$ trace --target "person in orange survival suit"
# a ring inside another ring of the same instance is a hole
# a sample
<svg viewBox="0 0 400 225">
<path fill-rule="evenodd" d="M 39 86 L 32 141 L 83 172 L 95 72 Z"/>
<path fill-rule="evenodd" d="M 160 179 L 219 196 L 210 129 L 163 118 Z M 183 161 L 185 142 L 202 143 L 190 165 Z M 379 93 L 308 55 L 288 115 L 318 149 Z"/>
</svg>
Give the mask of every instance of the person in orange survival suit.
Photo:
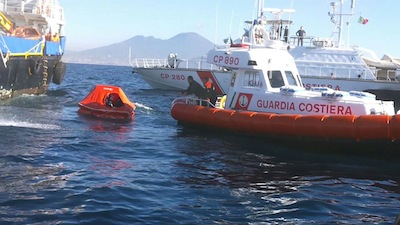
<svg viewBox="0 0 400 225">
<path fill-rule="evenodd" d="M 217 99 L 217 95 L 215 89 L 215 87 L 211 79 L 209 78 L 203 78 L 203 81 L 205 89 L 206 89 L 208 98 L 213 105 L 215 105 Z"/>
</svg>

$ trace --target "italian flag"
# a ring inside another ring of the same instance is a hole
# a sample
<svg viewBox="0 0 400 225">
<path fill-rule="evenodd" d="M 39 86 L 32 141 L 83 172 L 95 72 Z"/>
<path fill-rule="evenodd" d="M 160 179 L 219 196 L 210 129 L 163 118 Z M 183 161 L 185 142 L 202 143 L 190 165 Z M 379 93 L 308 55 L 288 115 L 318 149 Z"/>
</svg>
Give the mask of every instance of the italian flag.
<svg viewBox="0 0 400 225">
<path fill-rule="evenodd" d="M 369 23 L 368 22 L 368 19 L 364 18 L 365 17 L 360 16 L 358 20 L 358 23 L 365 24 Z"/>
</svg>

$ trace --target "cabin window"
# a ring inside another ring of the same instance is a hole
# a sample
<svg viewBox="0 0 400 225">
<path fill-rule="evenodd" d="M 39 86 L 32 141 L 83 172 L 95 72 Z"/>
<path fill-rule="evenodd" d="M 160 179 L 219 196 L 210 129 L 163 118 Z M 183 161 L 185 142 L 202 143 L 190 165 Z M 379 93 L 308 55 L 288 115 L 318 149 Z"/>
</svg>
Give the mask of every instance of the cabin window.
<svg viewBox="0 0 400 225">
<path fill-rule="evenodd" d="M 280 71 L 269 71 L 268 74 L 269 81 L 272 88 L 277 88 L 281 87 L 285 85 L 282 75 Z"/>
<path fill-rule="evenodd" d="M 262 77 L 260 73 L 260 71 L 253 70 L 251 71 L 246 71 L 244 72 L 243 87 L 254 88 L 258 88 L 262 87 Z"/>
<path fill-rule="evenodd" d="M 291 85 L 298 86 L 298 82 L 296 82 L 296 78 L 292 73 L 291 71 L 285 71 L 286 78 L 288 82 L 288 85 Z"/>
</svg>

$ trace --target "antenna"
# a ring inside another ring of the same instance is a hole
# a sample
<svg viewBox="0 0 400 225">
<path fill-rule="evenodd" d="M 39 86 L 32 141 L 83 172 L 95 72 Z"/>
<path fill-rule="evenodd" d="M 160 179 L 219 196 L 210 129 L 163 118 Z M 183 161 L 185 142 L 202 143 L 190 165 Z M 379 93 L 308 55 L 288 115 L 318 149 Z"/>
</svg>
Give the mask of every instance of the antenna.
<svg viewBox="0 0 400 225">
<path fill-rule="evenodd" d="M 331 17 L 331 21 L 335 24 L 334 29 L 331 36 L 332 37 L 336 34 L 337 34 L 336 47 L 342 47 L 343 45 L 342 37 L 343 27 L 344 22 L 343 19 L 344 16 L 350 16 L 350 17 L 354 15 L 354 12 L 355 0 L 352 0 L 351 5 L 351 12 L 347 14 L 343 13 L 343 6 L 344 0 L 339 0 L 341 1 L 335 0 L 337 1 L 333 1 L 329 4 L 331 5 L 331 10 L 332 11 L 327 14 Z M 347 29 L 348 29 L 346 45 L 344 46 L 348 47 L 349 40 L 350 26 L 350 22 L 347 22 Z M 339 2 L 340 12 L 336 14 L 336 6 L 337 6 L 336 2 Z M 337 16 L 339 19 L 338 21 L 336 18 Z"/>
<path fill-rule="evenodd" d="M 215 37 L 214 44 L 215 46 L 217 42 L 217 38 L 218 34 L 217 36 L 218 32 L 217 34 L 218 30 L 218 16 L 219 6 L 217 3 L 216 16 L 216 22 L 215 33 Z"/>
<path fill-rule="evenodd" d="M 229 32 L 230 36 L 232 33 L 232 28 L 234 13 L 234 12 L 232 9 L 231 18 Z"/>
<path fill-rule="evenodd" d="M 261 16 L 262 12 L 262 9 L 264 5 L 264 1 L 263 0 L 259 0 L 258 2 L 257 13 L 257 17 Z"/>
<path fill-rule="evenodd" d="M 343 18 L 343 0 L 340 0 L 340 12 L 339 16 L 340 14 L 339 21 L 339 26 L 338 43 L 339 47 L 342 46 L 342 36 L 343 20 L 342 22 Z"/>
<path fill-rule="evenodd" d="M 348 24 L 347 31 L 348 31 L 347 38 L 346 47 L 350 47 L 347 45 L 349 45 L 350 41 L 350 21 L 349 23 L 350 19 L 347 23 Z M 356 0 L 351 0 L 351 10 L 350 15 L 351 13 L 350 17 L 352 17 L 354 15 L 355 1 Z"/>
</svg>

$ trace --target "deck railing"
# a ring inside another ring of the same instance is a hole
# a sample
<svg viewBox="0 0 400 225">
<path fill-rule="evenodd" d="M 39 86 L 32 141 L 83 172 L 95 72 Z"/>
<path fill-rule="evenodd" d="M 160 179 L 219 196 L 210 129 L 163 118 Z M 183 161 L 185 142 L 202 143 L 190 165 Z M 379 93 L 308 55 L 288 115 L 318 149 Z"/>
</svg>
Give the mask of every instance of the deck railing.
<svg viewBox="0 0 400 225">
<path fill-rule="evenodd" d="M 400 74 L 400 70 L 390 69 L 382 69 L 374 67 L 369 67 L 369 70 L 364 69 L 359 67 L 341 66 L 331 66 L 327 65 L 323 66 L 305 65 L 298 65 L 299 74 L 302 76 L 307 76 L 324 77 L 331 76 L 332 79 L 338 78 L 349 79 L 372 80 L 384 80 L 389 81 L 398 82 L 396 75 Z"/>
<path fill-rule="evenodd" d="M 205 58 L 185 59 L 177 59 L 176 64 L 175 62 L 176 67 L 172 67 L 171 64 L 168 59 L 146 58 L 138 58 L 131 60 L 131 66 L 135 68 L 171 68 L 188 69 L 209 70 L 217 70 L 220 68 L 215 65 L 208 63 L 207 63 Z"/>
</svg>

